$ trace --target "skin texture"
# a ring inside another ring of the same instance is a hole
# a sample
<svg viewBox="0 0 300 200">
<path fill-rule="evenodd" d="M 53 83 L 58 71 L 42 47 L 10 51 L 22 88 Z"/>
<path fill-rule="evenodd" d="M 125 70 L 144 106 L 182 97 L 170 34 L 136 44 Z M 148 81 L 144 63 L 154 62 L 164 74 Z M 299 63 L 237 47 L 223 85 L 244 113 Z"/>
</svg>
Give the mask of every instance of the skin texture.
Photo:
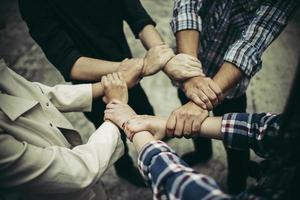
<svg viewBox="0 0 300 200">
<path fill-rule="evenodd" d="M 211 78 L 202 76 L 197 76 L 199 77 L 195 77 L 188 80 L 183 84 L 183 88 L 185 92 L 186 96 L 199 106 L 203 108 L 204 109 L 211 110 L 215 107 L 220 103 L 221 103 L 223 99 L 223 95 L 221 90 L 219 87 Z"/>
<path fill-rule="evenodd" d="M 125 60 L 121 62 L 118 72 L 121 74 L 125 81 L 129 89 L 130 88 L 131 88 L 137 84 L 140 80 L 142 78 L 141 75 L 143 67 L 143 59 L 139 58 L 134 58 L 132 59 L 125 59 Z"/>
<path fill-rule="evenodd" d="M 174 111 L 172 113 L 167 122 L 167 132 L 166 132 L 168 137 L 175 137 L 179 138 L 184 137 L 189 138 L 191 137 L 200 130 L 201 125 L 204 119 L 208 118 L 208 111 L 203 109 L 192 102 L 188 102 L 188 103 L 180 107 Z"/>
<path fill-rule="evenodd" d="M 165 118 L 155 116 L 143 115 L 138 115 L 133 117 L 125 123 L 125 132 L 130 132 L 130 134 L 132 134 L 144 131 L 149 131 L 153 135 L 156 140 L 160 140 L 166 137 L 166 129 L 167 119 Z M 203 122 L 200 129 L 199 130 L 198 129 L 196 134 L 194 134 L 194 137 L 203 137 L 222 140 L 221 129 L 222 117 L 207 117 Z"/>
<path fill-rule="evenodd" d="M 166 65 L 163 70 L 170 79 L 176 82 L 182 82 L 190 78 L 198 76 L 203 76 L 202 67 L 202 66 L 199 60 L 195 57 L 185 54 L 178 54 L 172 58 Z"/>
<path fill-rule="evenodd" d="M 105 95 L 104 101 L 107 103 L 109 103 L 115 100 L 119 101 L 123 103 L 127 103 L 128 101 L 128 95 L 126 82 L 124 80 L 121 74 L 119 73 L 115 73 L 111 74 L 106 75 L 108 76 L 103 76 L 101 82 L 103 86 Z"/>
<path fill-rule="evenodd" d="M 172 49 L 170 48 L 166 45 L 160 45 L 153 47 L 147 52 L 145 57 L 144 60 L 144 64 L 142 72 L 142 76 L 147 76 L 152 75 L 156 73 L 162 69 L 167 63 L 171 58 L 175 56 Z"/>
</svg>

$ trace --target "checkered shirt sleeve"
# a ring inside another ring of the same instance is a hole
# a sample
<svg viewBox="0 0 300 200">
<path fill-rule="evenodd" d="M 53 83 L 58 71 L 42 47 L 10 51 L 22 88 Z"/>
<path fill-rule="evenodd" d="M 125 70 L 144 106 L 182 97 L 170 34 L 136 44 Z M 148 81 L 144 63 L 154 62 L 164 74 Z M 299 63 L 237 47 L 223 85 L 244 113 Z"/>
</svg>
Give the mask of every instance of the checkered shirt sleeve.
<svg viewBox="0 0 300 200">
<path fill-rule="evenodd" d="M 202 22 L 201 18 L 198 13 L 202 5 L 202 0 L 174 0 L 173 18 L 170 24 L 173 31 L 175 33 L 182 30 L 186 30 L 188 29 L 201 31 L 202 27 Z"/>
<path fill-rule="evenodd" d="M 254 150 L 256 154 L 260 156 L 265 158 L 269 158 L 276 154 L 277 145 L 279 144 L 280 137 L 278 137 L 279 125 L 281 115 L 274 114 L 268 113 L 255 114 L 239 113 L 230 113 L 223 116 L 221 132 L 225 146 L 229 148 L 241 150 L 246 150 L 250 148 Z"/>
<path fill-rule="evenodd" d="M 179 157 L 168 145 L 161 141 L 155 141 L 146 145 L 139 154 L 138 163 L 140 171 L 147 184 L 151 186 L 153 193 L 153 200 L 164 199 L 180 200 L 207 199 L 216 200 L 225 199 L 230 199 L 230 197 L 222 192 L 219 188 L 216 183 L 211 177 L 197 173 L 184 162 Z"/>
<path fill-rule="evenodd" d="M 293 13 L 298 4 L 293 0 L 285 0 L 283 1 L 275 0 L 273 1 L 263 1 L 262 5 L 258 9 L 255 13 L 253 18 L 250 22 L 248 26 L 246 26 L 243 32 L 241 37 L 232 44 L 227 51 L 224 57 L 225 61 L 232 63 L 236 66 L 243 72 L 245 76 L 251 78 L 257 72 L 261 69 L 262 63 L 261 57 L 264 51 L 281 32 L 287 24 L 289 16 Z"/>
</svg>

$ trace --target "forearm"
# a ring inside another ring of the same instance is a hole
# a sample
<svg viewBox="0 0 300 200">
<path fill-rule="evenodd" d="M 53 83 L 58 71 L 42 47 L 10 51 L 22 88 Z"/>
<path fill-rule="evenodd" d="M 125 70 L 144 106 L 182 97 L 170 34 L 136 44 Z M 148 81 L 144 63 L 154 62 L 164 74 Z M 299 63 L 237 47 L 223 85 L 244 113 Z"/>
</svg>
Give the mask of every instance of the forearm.
<svg viewBox="0 0 300 200">
<path fill-rule="evenodd" d="M 205 119 L 202 124 L 201 127 L 199 134 L 199 136 L 208 138 L 221 140 L 223 139 L 221 133 L 222 117 L 209 117 Z"/>
<path fill-rule="evenodd" d="M 139 37 L 144 47 L 148 50 L 153 47 L 160 45 L 164 43 L 160 35 L 156 29 L 153 25 L 146 25 L 142 30 L 139 35 Z"/>
<path fill-rule="evenodd" d="M 143 132 L 139 132 L 134 135 L 133 139 L 133 143 L 138 152 L 140 152 L 145 145 L 155 140 L 153 136 L 150 132 L 146 131 L 141 131 Z"/>
<path fill-rule="evenodd" d="M 176 39 L 177 49 L 177 53 L 183 53 L 191 55 L 195 57 L 198 57 L 199 39 L 200 37 L 200 32 L 196 30 L 184 30 L 176 33 Z"/>
<path fill-rule="evenodd" d="M 220 69 L 217 73 L 213 78 L 213 80 L 220 88 L 223 94 L 226 94 L 232 88 L 241 80 L 243 76 L 243 72 L 238 68 L 232 64 L 228 62 L 224 62 Z"/>
<path fill-rule="evenodd" d="M 103 96 L 104 94 L 104 90 L 103 86 L 101 82 L 97 82 L 97 83 L 92 84 L 92 93 L 93 99 L 97 99 Z"/>
<path fill-rule="evenodd" d="M 121 62 L 117 62 L 107 61 L 91 58 L 85 57 L 80 57 L 74 64 L 71 70 L 71 79 L 76 80 L 95 81 L 99 81 L 101 78 L 103 76 L 117 71 L 119 67 L 120 63 Z"/>
</svg>

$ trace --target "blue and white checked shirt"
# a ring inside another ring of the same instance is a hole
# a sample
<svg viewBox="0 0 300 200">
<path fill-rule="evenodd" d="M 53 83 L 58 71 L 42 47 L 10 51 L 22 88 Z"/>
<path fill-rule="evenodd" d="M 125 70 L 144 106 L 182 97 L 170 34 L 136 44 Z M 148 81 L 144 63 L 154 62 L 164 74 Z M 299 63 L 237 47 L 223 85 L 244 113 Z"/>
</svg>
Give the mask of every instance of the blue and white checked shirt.
<svg viewBox="0 0 300 200">
<path fill-rule="evenodd" d="M 200 40 L 199 57 L 202 63 L 204 72 L 207 76 L 212 77 L 216 74 L 223 63 L 225 61 L 235 64 L 243 73 L 244 77 L 238 85 L 229 92 L 228 98 L 232 98 L 237 97 L 245 93 L 251 77 L 260 70 L 262 63 L 261 58 L 264 51 L 280 33 L 286 25 L 289 17 L 299 4 L 297 0 L 222 0 L 218 1 L 210 0 L 174 0 L 173 20 L 170 22 L 174 33 L 183 30 L 193 29 L 201 32 Z"/>
<path fill-rule="evenodd" d="M 214 180 L 209 176 L 198 173 L 188 166 L 168 145 L 161 141 L 155 141 L 146 145 L 139 154 L 138 163 L 141 174 L 146 181 L 151 186 L 153 193 L 153 199 L 158 200 L 162 199 L 175 200 L 181 200 L 208 199 L 212 200 L 231 199 L 234 197 L 232 197 L 222 192 Z M 280 115 L 270 114 L 240 114 L 234 113 L 224 115 L 222 122 L 221 134 L 223 135 L 225 145 L 231 148 L 240 149 L 240 150 L 252 148 L 256 153 L 265 158 L 274 155 L 279 138 L 278 135 Z M 253 194 L 245 192 L 235 198 L 238 199 L 243 199 L 253 197 Z"/>
</svg>

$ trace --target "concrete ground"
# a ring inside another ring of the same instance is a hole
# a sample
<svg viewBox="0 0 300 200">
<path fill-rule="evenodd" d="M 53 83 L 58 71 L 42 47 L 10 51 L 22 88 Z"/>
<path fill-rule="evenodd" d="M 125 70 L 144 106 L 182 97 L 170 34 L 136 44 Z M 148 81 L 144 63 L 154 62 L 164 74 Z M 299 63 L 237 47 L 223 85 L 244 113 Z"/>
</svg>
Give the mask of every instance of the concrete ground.
<svg viewBox="0 0 300 200">
<path fill-rule="evenodd" d="M 248 100 L 247 112 L 282 112 L 288 96 L 300 50 L 300 14 L 299 9 L 284 31 L 265 53 L 263 57 L 263 68 L 252 80 L 249 88 L 247 92 Z M 59 73 L 47 60 L 41 50 L 30 37 L 26 25 L 22 20 L 19 14 L 17 0 L 0 0 L 0 58 L 4 58 L 11 68 L 30 80 L 42 82 L 49 85 L 65 82 Z M 181 106 L 176 94 L 176 90 L 171 84 L 167 77 L 162 72 L 150 77 L 142 80 L 142 85 L 146 92 L 155 110 L 156 115 L 163 116 L 168 116 L 172 110 Z M 131 185 L 117 177 L 113 168 L 107 171 L 102 180 L 108 193 L 112 199 L 129 200 L 137 200 L 141 198 L 147 200 L 152 198 L 150 189 L 138 188 Z M 146 9 L 152 16 L 157 23 L 157 28 L 167 43 L 174 47 L 174 38 L 169 25 L 169 22 L 172 15 L 172 0 L 141 0 Z M 214 142 L 214 156 L 209 162 L 195 166 L 196 171 L 210 175 L 215 178 L 222 188 L 226 190 L 225 186 L 227 169 L 226 162 L 226 156 L 221 142 Z M 85 118 L 81 113 L 67 114 L 67 118 L 81 131 L 91 132 L 94 128 Z M 193 145 L 191 141 L 183 139 L 179 140 L 175 139 L 168 142 L 180 155 L 193 150 Z M 126 35 L 134 56 L 143 56 L 145 53 L 139 41 L 135 39 L 127 26 L 125 26 Z M 130 145 L 130 152 L 136 161 L 136 153 Z"/>
</svg>

